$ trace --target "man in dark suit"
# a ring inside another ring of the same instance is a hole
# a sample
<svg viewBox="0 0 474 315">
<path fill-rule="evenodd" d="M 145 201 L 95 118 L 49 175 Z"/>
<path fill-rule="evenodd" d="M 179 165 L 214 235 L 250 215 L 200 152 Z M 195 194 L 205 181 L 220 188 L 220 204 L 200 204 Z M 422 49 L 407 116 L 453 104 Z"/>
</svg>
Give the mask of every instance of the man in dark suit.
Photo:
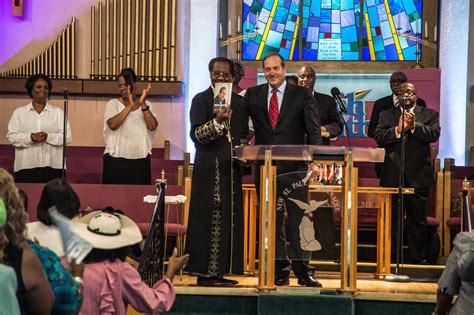
<svg viewBox="0 0 474 315">
<path fill-rule="evenodd" d="M 374 138 L 374 134 L 379 118 L 380 113 L 386 110 L 391 109 L 398 106 L 398 98 L 401 84 L 407 82 L 407 76 L 404 72 L 400 71 L 396 71 L 391 74 L 390 80 L 390 87 L 392 91 L 392 94 L 384 97 L 375 101 L 371 115 L 367 134 L 369 138 Z M 422 107 L 426 107 L 425 101 L 419 97 L 416 104 Z"/>
<path fill-rule="evenodd" d="M 380 113 L 386 110 L 391 109 L 398 106 L 399 101 L 398 99 L 400 91 L 400 87 L 403 83 L 407 82 L 407 76 L 404 72 L 400 71 L 396 71 L 391 74 L 390 80 L 390 87 L 392 91 L 392 94 L 375 101 L 371 115 L 368 127 L 367 133 L 369 138 L 374 138 L 374 133 L 378 123 L 379 119 Z M 380 172 L 381 164 L 376 162 L 375 166 L 376 176 L 380 178 Z M 426 107 L 425 101 L 418 97 L 417 105 L 422 107 Z"/>
<path fill-rule="evenodd" d="M 313 68 L 307 66 L 303 66 L 298 71 L 298 85 L 309 89 L 312 93 L 316 101 L 318 111 L 320 119 L 322 139 L 324 145 L 330 145 L 330 138 L 340 135 L 343 129 L 343 123 L 339 114 L 336 108 L 336 103 L 333 97 L 325 94 L 319 93 L 314 90 L 316 79 L 316 74 Z"/>
<path fill-rule="evenodd" d="M 245 104 L 247 112 L 253 121 L 256 145 L 286 145 L 321 144 L 319 117 L 314 99 L 309 90 L 298 86 L 288 84 L 285 79 L 286 69 L 284 60 L 278 53 L 268 53 L 263 60 L 263 68 L 265 77 L 268 83 L 249 88 L 245 96 Z M 308 253 L 303 251 L 300 245 L 298 226 L 302 220 L 304 213 L 295 202 L 289 201 L 290 197 L 295 200 L 307 200 L 307 185 L 300 185 L 289 194 L 283 191 L 296 181 L 300 184 L 297 171 L 306 172 L 308 166 L 306 162 L 284 161 L 279 161 L 276 163 L 278 175 L 277 186 L 277 199 L 284 201 L 288 215 L 289 247 L 292 261 L 291 265 L 300 285 L 320 287 L 322 285 L 308 273 L 308 267 L 302 260 Z M 275 285 L 287 285 L 289 281 L 290 264 L 286 252 L 286 241 L 284 223 L 284 208 L 279 202 L 277 206 L 276 221 L 276 246 Z M 258 173 L 255 177 L 256 187 L 259 187 Z"/>
<path fill-rule="evenodd" d="M 430 239 L 428 227 L 426 206 L 430 187 L 434 182 L 434 169 L 431 163 L 430 144 L 437 141 L 440 135 L 439 116 L 436 111 L 418 105 L 415 85 L 405 82 L 400 87 L 400 105 L 405 108 L 405 115 L 402 116 L 402 107 L 394 107 L 381 113 L 375 133 L 375 139 L 378 145 L 386 150 L 385 160 L 381 168 L 380 185 L 384 187 L 399 187 L 401 167 L 401 133 L 405 134 L 405 165 L 403 186 L 415 188 L 415 193 L 404 195 L 404 207 L 406 211 L 407 229 L 407 239 L 411 261 L 415 263 L 422 263 L 426 261 Z M 395 196 L 392 205 L 392 249 L 397 242 L 397 212 L 398 200 Z M 404 119 L 404 130 L 402 130 L 402 123 Z"/>
</svg>

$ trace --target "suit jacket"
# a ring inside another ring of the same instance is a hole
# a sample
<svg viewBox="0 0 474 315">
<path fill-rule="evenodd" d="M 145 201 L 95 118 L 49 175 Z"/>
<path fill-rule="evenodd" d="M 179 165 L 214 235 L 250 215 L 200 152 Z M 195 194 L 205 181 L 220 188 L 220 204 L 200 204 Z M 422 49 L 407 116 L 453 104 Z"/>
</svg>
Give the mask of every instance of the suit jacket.
<svg viewBox="0 0 474 315">
<path fill-rule="evenodd" d="M 248 89 L 245 98 L 245 104 L 247 113 L 251 118 L 253 123 L 255 134 L 255 145 L 261 145 L 265 144 L 272 145 L 301 145 L 305 144 L 318 145 L 322 144 L 319 114 L 316 108 L 316 104 L 311 92 L 305 88 L 288 84 L 286 86 L 275 130 L 271 127 L 268 110 L 268 84 L 264 84 Z M 279 174 L 288 171 L 293 171 L 300 168 L 294 163 L 277 163 Z"/>
<path fill-rule="evenodd" d="M 328 95 L 316 92 L 313 92 L 313 97 L 315 98 L 318 111 L 320 119 L 320 124 L 325 127 L 328 131 L 331 138 L 335 137 L 341 134 L 343 130 L 343 123 L 339 114 L 336 108 L 336 103 L 333 97 Z M 326 145 L 330 145 L 330 138 L 322 138 L 322 144 Z"/>
<path fill-rule="evenodd" d="M 405 130 L 406 139 L 405 150 L 405 179 L 413 188 L 430 187 L 434 181 L 434 170 L 431 163 L 430 144 L 437 141 L 440 135 L 439 116 L 436 111 L 423 107 L 417 105 L 414 109 L 415 117 L 415 128 L 413 133 L 409 130 Z M 384 187 L 398 187 L 401 162 L 401 138 L 396 139 L 395 130 L 401 115 L 401 109 L 393 107 L 392 109 L 384 111 L 380 115 L 379 122 L 375 131 L 375 140 L 380 147 L 385 148 L 385 159 L 381 168 L 380 185 Z"/>
<path fill-rule="evenodd" d="M 377 100 L 374 104 L 368 128 L 368 132 L 367 133 L 369 138 L 374 138 L 374 133 L 377 126 L 380 114 L 380 113 L 384 111 L 395 107 L 393 100 L 393 95 L 390 95 Z M 426 102 L 422 99 L 420 97 L 417 101 L 417 106 L 426 107 Z"/>
</svg>

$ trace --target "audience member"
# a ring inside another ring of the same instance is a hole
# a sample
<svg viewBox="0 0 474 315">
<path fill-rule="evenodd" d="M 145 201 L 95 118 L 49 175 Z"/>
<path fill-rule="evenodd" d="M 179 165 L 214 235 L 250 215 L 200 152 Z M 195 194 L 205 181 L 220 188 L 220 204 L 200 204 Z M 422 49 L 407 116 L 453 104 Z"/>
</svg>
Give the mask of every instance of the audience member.
<svg viewBox="0 0 474 315">
<path fill-rule="evenodd" d="M 142 237 L 139 229 L 135 222 L 123 215 L 111 212 L 95 211 L 84 216 L 74 223 L 74 231 L 94 246 L 94 248 L 85 259 L 83 303 L 79 314 L 85 315 L 94 314 L 105 314 L 126 315 L 126 305 L 130 304 L 136 310 L 143 313 L 160 312 L 167 312 L 171 307 L 175 299 L 175 292 L 172 282 L 175 273 L 187 263 L 188 255 L 177 257 L 176 248 L 168 263 L 168 268 L 164 279 L 158 282 L 151 288 L 143 282 L 137 270 L 124 261 L 132 245 L 142 242 Z"/>
<path fill-rule="evenodd" d="M 438 282 L 437 303 L 433 315 L 441 315 L 448 314 L 452 315 L 471 314 L 474 310 L 474 232 L 461 232 L 456 237 L 453 243 L 453 249 L 446 263 L 446 267 L 443 272 Z M 455 295 L 459 295 L 453 306 L 451 303 Z"/>
<path fill-rule="evenodd" d="M 27 236 L 32 241 L 36 241 L 41 245 L 48 248 L 60 257 L 64 256 L 63 246 L 58 228 L 53 224 L 48 211 L 51 207 L 55 206 L 59 212 L 71 220 L 79 214 L 80 202 L 79 197 L 68 182 L 64 179 L 54 179 L 46 184 L 42 192 L 37 209 L 37 217 L 38 221 L 29 223 L 27 225 Z"/>
<path fill-rule="evenodd" d="M 103 158 L 103 174 L 102 183 L 107 184 L 129 184 L 144 185 L 151 184 L 151 164 L 152 142 L 156 134 L 158 122 L 155 116 L 152 112 L 152 104 L 146 100 L 151 85 L 144 89 L 140 98 L 135 96 L 137 76 L 131 68 L 126 68 L 121 70 L 118 80 L 118 85 L 121 96 L 110 100 L 106 105 L 104 116 L 104 134 L 106 146 Z"/>
<path fill-rule="evenodd" d="M 54 178 L 62 177 L 62 153 L 64 117 L 64 112 L 59 108 L 50 104 L 48 101 L 50 98 L 52 86 L 51 80 L 48 76 L 41 74 L 37 74 L 29 77 L 26 82 L 25 87 L 29 96 L 33 100 L 28 104 L 18 108 L 14 111 L 8 125 L 8 130 L 7 137 L 9 141 L 15 148 L 15 152 L 14 169 L 16 182 L 27 182 L 44 183 Z M 70 128 L 68 123 L 67 128 L 67 143 L 72 142 L 72 137 Z"/>
<path fill-rule="evenodd" d="M 0 241 L 2 244 L 4 257 L 3 258 L 4 263 L 15 270 L 18 287 L 16 294 L 20 309 L 22 314 L 50 314 L 54 300 L 53 292 L 49 283 L 43 272 L 41 262 L 34 252 L 29 247 L 25 245 L 25 233 L 27 217 L 12 176 L 5 170 L 0 167 L 0 197 L 4 202 L 7 215 L 6 223 L 4 228 L 0 233 Z"/>
<path fill-rule="evenodd" d="M 7 314 L 11 314 L 15 315 L 20 314 L 20 310 L 16 296 L 16 292 L 18 287 L 17 283 L 16 276 L 14 269 L 2 263 L 3 261 L 4 249 L 7 244 L 6 237 L 2 234 L 0 234 L 0 302 L 0 309 L 2 313 Z M 7 211 L 3 199 L 0 199 L 0 233 L 2 232 L 7 220 Z"/>
<path fill-rule="evenodd" d="M 74 259 L 70 262 L 71 270 L 71 275 L 61 263 L 60 257 L 55 253 L 49 249 L 29 239 L 28 246 L 33 250 L 40 260 L 42 265 L 43 270 L 53 291 L 55 298 L 51 314 L 75 314 L 79 311 L 82 301 L 82 277 L 84 264 L 76 264 Z M 21 188 L 19 191 L 20 198 L 25 209 L 27 209 L 28 203 L 28 196 Z M 60 237 L 56 231 L 46 225 L 45 233 L 51 238 Z M 53 242 L 49 241 L 48 243 L 53 243 L 56 248 L 58 243 L 62 244 L 61 239 L 57 239 Z M 61 181 L 60 179 L 56 179 L 48 183 L 46 187 L 55 181 Z"/>
</svg>

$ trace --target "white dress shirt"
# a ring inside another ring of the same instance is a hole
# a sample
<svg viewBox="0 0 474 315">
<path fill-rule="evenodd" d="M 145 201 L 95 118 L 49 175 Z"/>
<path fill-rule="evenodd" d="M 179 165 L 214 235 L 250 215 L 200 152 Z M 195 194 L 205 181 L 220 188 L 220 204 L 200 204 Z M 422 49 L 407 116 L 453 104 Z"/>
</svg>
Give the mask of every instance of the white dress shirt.
<svg viewBox="0 0 474 315">
<path fill-rule="evenodd" d="M 40 114 L 34 110 L 32 103 L 29 104 L 18 108 L 14 111 L 8 125 L 8 130 L 7 137 L 9 141 L 15 148 L 14 172 L 26 169 L 30 169 L 38 167 L 51 167 L 57 169 L 62 169 L 63 120 L 64 114 L 61 109 L 48 103 Z M 44 142 L 33 142 L 31 139 L 31 133 L 41 132 L 40 131 L 46 132 L 48 135 Z M 72 142 L 72 135 L 68 122 L 67 129 L 67 143 Z"/>
<path fill-rule="evenodd" d="M 282 84 L 277 88 L 278 108 L 278 113 L 280 113 L 281 108 L 284 94 L 287 83 L 287 82 L 285 79 Z M 270 101 L 272 94 L 273 91 L 273 87 L 269 85 L 268 86 L 267 106 L 268 111 L 270 106 Z"/>
<path fill-rule="evenodd" d="M 126 108 L 118 99 L 112 99 L 107 103 L 104 115 L 104 135 L 106 146 L 104 154 L 108 154 L 113 157 L 117 158 L 136 159 L 145 158 L 149 153 L 151 156 L 152 146 L 152 142 L 156 134 L 157 129 L 151 131 L 147 129 L 143 111 L 139 107 L 136 111 L 131 111 L 120 127 L 115 130 L 110 129 L 106 121 L 118 114 Z M 148 101 L 145 101 L 146 105 L 150 107 L 150 112 L 156 117 L 151 110 L 153 105 Z"/>
</svg>

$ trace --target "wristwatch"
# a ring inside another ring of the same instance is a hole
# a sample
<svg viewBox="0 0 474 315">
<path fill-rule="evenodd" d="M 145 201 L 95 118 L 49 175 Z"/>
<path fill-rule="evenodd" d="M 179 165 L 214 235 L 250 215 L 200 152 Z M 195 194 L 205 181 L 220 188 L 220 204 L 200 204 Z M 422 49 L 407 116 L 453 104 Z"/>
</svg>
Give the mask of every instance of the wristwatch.
<svg viewBox="0 0 474 315">
<path fill-rule="evenodd" d="M 141 108 L 142 111 L 144 112 L 149 110 L 149 106 L 147 104 L 145 108 Z"/>
</svg>

